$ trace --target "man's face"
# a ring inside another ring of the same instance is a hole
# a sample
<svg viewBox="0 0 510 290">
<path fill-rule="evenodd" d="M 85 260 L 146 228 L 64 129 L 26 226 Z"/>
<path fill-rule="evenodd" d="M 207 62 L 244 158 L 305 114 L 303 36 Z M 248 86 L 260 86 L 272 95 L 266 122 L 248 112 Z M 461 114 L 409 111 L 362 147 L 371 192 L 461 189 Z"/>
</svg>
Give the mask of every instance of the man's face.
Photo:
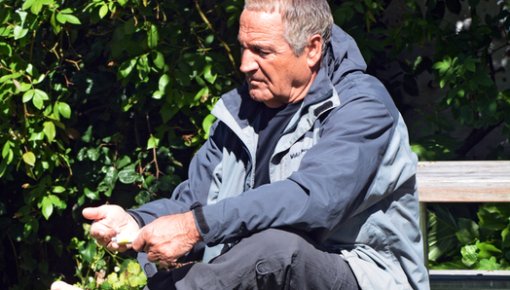
<svg viewBox="0 0 510 290">
<path fill-rule="evenodd" d="M 269 107 L 276 108 L 288 103 L 298 102 L 305 96 L 313 79 L 313 74 L 307 58 L 307 47 L 300 56 L 296 56 L 288 43 L 284 38 L 284 27 L 281 16 L 278 12 L 273 13 L 259 12 L 244 10 L 240 18 L 240 27 L 238 37 L 242 50 L 242 55 L 240 69 L 246 76 L 246 80 L 249 86 L 249 94 L 253 100 L 265 103 Z"/>
</svg>

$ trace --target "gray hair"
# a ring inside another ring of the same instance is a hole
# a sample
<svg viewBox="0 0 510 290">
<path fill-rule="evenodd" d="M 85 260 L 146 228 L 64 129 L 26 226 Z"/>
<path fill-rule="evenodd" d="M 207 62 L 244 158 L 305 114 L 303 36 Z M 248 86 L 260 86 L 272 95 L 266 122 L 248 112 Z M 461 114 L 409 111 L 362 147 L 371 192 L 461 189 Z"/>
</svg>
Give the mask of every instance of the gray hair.
<svg viewBox="0 0 510 290">
<path fill-rule="evenodd" d="M 271 13 L 277 11 L 282 15 L 282 19 L 284 26 L 284 37 L 291 47 L 295 55 L 301 55 L 308 42 L 310 36 L 317 34 L 321 35 L 323 39 L 322 50 L 324 54 L 326 45 L 330 41 L 333 22 L 332 14 L 329 6 L 326 0 L 245 0 L 244 10 L 255 11 L 261 11 Z"/>
</svg>

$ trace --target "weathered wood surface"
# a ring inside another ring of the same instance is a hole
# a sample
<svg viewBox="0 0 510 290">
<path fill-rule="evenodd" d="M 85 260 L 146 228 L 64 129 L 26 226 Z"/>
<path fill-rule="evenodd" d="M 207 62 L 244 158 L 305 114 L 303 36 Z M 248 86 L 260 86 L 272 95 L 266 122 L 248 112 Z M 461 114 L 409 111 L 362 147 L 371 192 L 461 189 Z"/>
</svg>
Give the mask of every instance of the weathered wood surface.
<svg viewBox="0 0 510 290">
<path fill-rule="evenodd" d="M 436 161 L 431 162 L 418 162 L 417 181 L 420 201 L 425 203 L 430 202 L 510 202 L 510 161 Z"/>
</svg>

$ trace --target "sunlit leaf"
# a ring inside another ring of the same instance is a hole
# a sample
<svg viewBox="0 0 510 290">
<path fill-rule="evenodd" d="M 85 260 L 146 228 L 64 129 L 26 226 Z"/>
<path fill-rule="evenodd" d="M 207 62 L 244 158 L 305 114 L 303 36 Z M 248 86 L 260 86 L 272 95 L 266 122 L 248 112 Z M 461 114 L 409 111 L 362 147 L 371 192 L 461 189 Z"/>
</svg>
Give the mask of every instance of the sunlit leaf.
<svg viewBox="0 0 510 290">
<path fill-rule="evenodd" d="M 41 204 L 41 211 L 46 220 L 48 220 L 51 216 L 53 212 L 53 204 L 49 198 L 45 196 L 46 197 L 43 197 Z"/>
<path fill-rule="evenodd" d="M 22 157 L 23 161 L 27 164 L 33 167 L 34 165 L 35 167 L 36 157 L 34 153 L 30 151 L 27 152 L 22 155 Z"/>
<path fill-rule="evenodd" d="M 61 193 L 65 192 L 65 188 L 62 186 L 54 186 L 52 190 L 53 193 Z"/>
<path fill-rule="evenodd" d="M 166 74 L 163 74 L 159 79 L 158 85 L 159 91 L 164 92 L 166 88 L 170 81 L 170 77 Z"/>
<path fill-rule="evenodd" d="M 16 26 L 13 31 L 14 39 L 17 40 L 22 38 L 26 36 L 29 30 L 20 26 Z"/>
<path fill-rule="evenodd" d="M 159 139 L 152 135 L 151 135 L 149 139 L 148 140 L 147 145 L 147 149 L 150 149 L 157 148 L 159 144 Z"/>
<path fill-rule="evenodd" d="M 75 25 L 81 24 L 80 20 L 75 16 L 72 13 L 74 12 L 70 9 L 65 9 L 56 14 L 56 19 L 57 21 L 62 24 L 70 23 L 71 24 L 77 24 Z"/>
<path fill-rule="evenodd" d="M 491 271 L 500 270 L 502 269 L 501 264 L 498 263 L 496 259 L 496 257 L 491 257 L 487 259 L 482 259 L 479 261 L 479 265 L 478 269 L 483 270 Z"/>
<path fill-rule="evenodd" d="M 43 123 L 43 131 L 45 135 L 49 142 L 51 142 L 55 139 L 56 135 L 56 129 L 55 124 L 51 121 L 47 121 Z"/>
<path fill-rule="evenodd" d="M 37 109 L 42 109 L 44 106 L 44 101 L 49 99 L 48 95 L 43 91 L 39 89 L 33 89 L 34 93 L 33 96 L 32 101 L 34 105 Z"/>
<path fill-rule="evenodd" d="M 156 50 L 153 60 L 154 65 L 159 69 L 163 69 L 165 65 L 165 60 L 164 56 L 161 52 L 157 51 Z"/>
<path fill-rule="evenodd" d="M 131 72 L 136 65 L 137 61 L 136 57 L 131 59 L 122 63 L 119 70 L 119 73 L 122 78 L 126 78 Z"/>
<path fill-rule="evenodd" d="M 476 245 L 467 245 L 463 247 L 462 246 L 461 253 L 462 257 L 462 261 L 466 266 L 470 267 L 474 265 L 478 260 L 478 254 L 477 252 L 478 250 Z"/>
<path fill-rule="evenodd" d="M 62 102 L 58 102 L 57 107 L 58 107 L 58 111 L 61 116 L 67 119 L 69 119 L 71 116 L 71 108 L 68 103 Z"/>
<path fill-rule="evenodd" d="M 131 184 L 135 182 L 139 179 L 139 175 L 138 174 L 135 170 L 135 166 L 133 164 L 132 166 L 128 166 L 123 169 L 118 173 L 119 181 L 125 184 Z"/>
<path fill-rule="evenodd" d="M 149 48 L 156 48 L 158 44 L 159 40 L 159 34 L 157 26 L 153 25 L 152 24 L 148 32 L 147 33 L 147 43 Z"/>
<path fill-rule="evenodd" d="M 103 4 L 100 8 L 98 14 L 99 12 L 99 16 L 101 19 L 105 17 L 109 11 L 108 6 L 105 4 Z"/>
<path fill-rule="evenodd" d="M 204 119 L 202 123 L 202 127 L 205 133 L 206 139 L 209 135 L 210 129 L 212 125 L 216 119 L 215 115 L 209 114 Z"/>
</svg>

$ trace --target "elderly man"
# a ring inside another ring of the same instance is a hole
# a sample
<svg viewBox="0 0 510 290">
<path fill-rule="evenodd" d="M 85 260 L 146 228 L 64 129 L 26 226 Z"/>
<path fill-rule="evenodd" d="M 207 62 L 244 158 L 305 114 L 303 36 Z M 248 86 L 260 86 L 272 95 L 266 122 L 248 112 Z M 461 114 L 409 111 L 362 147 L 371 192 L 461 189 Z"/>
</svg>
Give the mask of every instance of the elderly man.
<svg viewBox="0 0 510 290">
<path fill-rule="evenodd" d="M 212 127 L 210 137 L 197 153 L 190 166 L 188 179 L 177 187 L 170 198 L 158 200 L 128 211 L 114 205 L 83 209 L 84 217 L 93 221 L 90 234 L 109 249 L 122 251 L 131 248 L 139 252 L 139 261 L 149 277 L 148 289 L 318 289 L 429 289 L 418 222 L 418 206 L 415 180 L 416 158 L 409 148 L 407 130 L 401 116 L 384 86 L 375 78 L 365 73 L 366 65 L 353 39 L 334 24 L 327 0 L 247 0 L 241 16 L 238 39 L 242 49 L 241 70 L 247 77 L 243 86 L 224 95 L 212 111 L 218 120 Z M 119 238 L 131 235 L 135 238 L 126 245 Z"/>
</svg>

